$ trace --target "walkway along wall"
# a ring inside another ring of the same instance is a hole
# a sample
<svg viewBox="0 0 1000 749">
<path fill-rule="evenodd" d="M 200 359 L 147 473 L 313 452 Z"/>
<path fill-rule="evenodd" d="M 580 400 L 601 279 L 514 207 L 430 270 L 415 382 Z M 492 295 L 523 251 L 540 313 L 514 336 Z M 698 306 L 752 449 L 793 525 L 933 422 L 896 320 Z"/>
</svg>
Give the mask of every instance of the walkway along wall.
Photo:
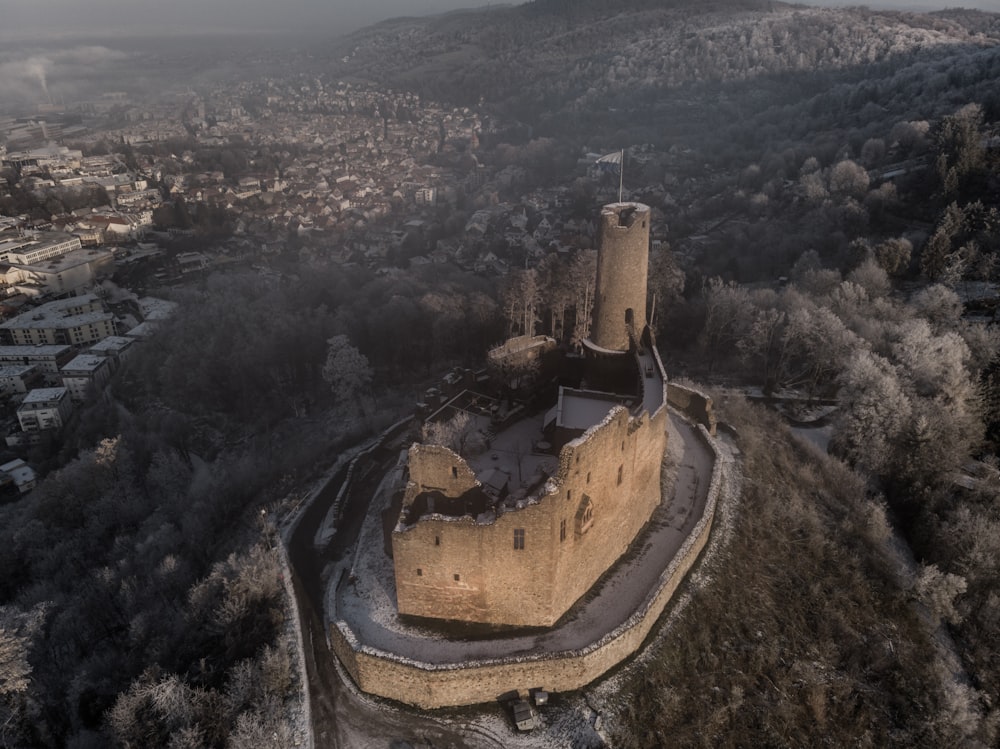
<svg viewBox="0 0 1000 749">
<path fill-rule="evenodd" d="M 335 618 L 330 627 L 330 645 L 361 690 L 425 709 L 490 702 L 513 689 L 540 687 L 557 692 L 579 689 L 603 675 L 639 649 L 685 575 L 692 567 L 708 540 L 718 499 L 729 474 L 729 456 L 720 452 L 716 443 L 702 425 L 697 432 L 714 455 L 713 471 L 704 513 L 641 607 L 623 624 L 593 644 L 580 650 L 448 664 L 431 664 L 405 658 L 364 645 L 344 621 Z"/>
</svg>

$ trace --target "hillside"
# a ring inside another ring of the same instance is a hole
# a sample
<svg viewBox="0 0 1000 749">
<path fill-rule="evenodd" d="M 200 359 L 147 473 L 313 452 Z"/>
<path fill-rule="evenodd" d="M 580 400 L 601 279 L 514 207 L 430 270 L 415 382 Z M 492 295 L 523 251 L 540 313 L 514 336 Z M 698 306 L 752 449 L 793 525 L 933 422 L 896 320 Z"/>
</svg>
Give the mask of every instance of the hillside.
<svg viewBox="0 0 1000 749">
<path fill-rule="evenodd" d="M 795 85 L 795 74 L 806 73 L 814 85 L 816 73 L 843 73 L 880 65 L 895 71 L 919 62 L 928 87 L 954 86 L 956 81 L 935 81 L 939 64 L 995 48 L 1000 40 L 1000 23 L 995 15 L 970 11 L 929 14 L 877 12 L 862 8 L 824 9 L 755 0 L 713 3 L 675 2 L 663 4 L 640 0 L 622 4 L 597 0 L 583 4 L 542 0 L 517 7 L 455 13 L 438 17 L 390 21 L 362 31 L 347 39 L 350 49 L 343 58 L 343 73 L 465 104 L 481 102 L 533 122 L 565 113 L 591 120 L 596 112 L 618 109 L 654 111 L 687 87 L 686 97 L 696 96 L 720 84 L 764 80 L 767 88 L 757 94 L 772 94 L 770 78 L 781 77 L 784 89 Z"/>
</svg>

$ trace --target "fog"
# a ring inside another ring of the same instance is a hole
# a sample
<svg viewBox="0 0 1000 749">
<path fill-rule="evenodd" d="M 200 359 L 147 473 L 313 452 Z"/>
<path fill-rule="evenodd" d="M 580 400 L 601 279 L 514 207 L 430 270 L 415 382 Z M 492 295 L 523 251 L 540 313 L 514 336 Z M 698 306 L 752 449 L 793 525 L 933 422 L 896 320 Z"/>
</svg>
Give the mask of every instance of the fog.
<svg viewBox="0 0 1000 749">
<path fill-rule="evenodd" d="M 390 17 L 436 13 L 479 4 L 468 0 L 429 0 L 425 2 L 408 2 L 404 0 L 378 0 L 362 3 L 343 0 L 288 0 L 284 3 L 267 0 L 174 0 L 168 3 L 150 0 L 89 0 L 86 4 L 71 0 L 8 0 L 4 4 L 2 35 L 35 37 L 71 33 L 92 34 L 129 32 L 134 33 L 161 33 L 271 31 L 310 31 L 318 33 L 341 34 Z"/>
<path fill-rule="evenodd" d="M 268 0 L 175 0 L 169 3 L 151 0 L 89 0 L 85 4 L 75 0 L 6 0 L 3 4 L 3 21 L 0 38 L 35 38 L 57 35 L 92 35 L 129 33 L 158 34 L 279 31 L 296 32 L 307 30 L 319 34 L 342 34 L 383 19 L 404 15 L 422 15 L 488 4 L 475 0 L 426 0 L 420 3 L 403 0 L 373 0 L 363 3 L 346 0 L 288 0 L 279 3 Z M 997 0 L 964 0 L 957 2 L 926 0 L 871 0 L 869 7 L 916 10 L 930 10 L 953 5 L 997 11 Z M 846 0 L 811 0 L 806 4 L 834 6 L 859 4 Z"/>
</svg>

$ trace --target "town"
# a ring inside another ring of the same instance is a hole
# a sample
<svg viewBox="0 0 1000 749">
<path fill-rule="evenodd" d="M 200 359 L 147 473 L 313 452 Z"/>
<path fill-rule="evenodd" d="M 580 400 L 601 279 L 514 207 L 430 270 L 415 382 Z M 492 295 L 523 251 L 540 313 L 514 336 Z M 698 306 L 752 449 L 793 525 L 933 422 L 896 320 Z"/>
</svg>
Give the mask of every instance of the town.
<svg viewBox="0 0 1000 749">
<path fill-rule="evenodd" d="M 553 252 L 567 257 L 591 245 L 594 221 L 573 208 L 582 198 L 613 198 L 621 154 L 582 153 L 574 168 L 583 185 L 533 186 L 520 156 L 500 164 L 479 160 L 481 142 L 523 141 L 529 158 L 544 157 L 553 144 L 528 140 L 520 124 L 423 101 L 418 95 L 295 76 L 286 80 L 266 79 L 201 92 L 181 91 L 146 103 L 119 91 L 67 106 L 66 112 L 0 119 L 0 162 L 8 185 L 0 200 L 0 239 L 3 381 L 9 407 L 7 443 L 12 459 L 0 467 L 21 492 L 31 489 L 36 477 L 23 458 L 51 443 L 79 403 L 98 395 L 133 343 L 143 340 L 174 305 L 145 295 L 148 289 L 180 284 L 230 266 L 276 272 L 284 255 L 305 263 L 361 266 L 390 276 L 420 265 L 446 264 L 489 277 L 536 266 Z M 628 149 L 636 168 L 667 157 L 648 146 Z M 667 224 L 658 210 L 651 226 L 653 251 L 660 249 Z M 662 185 L 650 193 L 662 204 Z"/>
</svg>

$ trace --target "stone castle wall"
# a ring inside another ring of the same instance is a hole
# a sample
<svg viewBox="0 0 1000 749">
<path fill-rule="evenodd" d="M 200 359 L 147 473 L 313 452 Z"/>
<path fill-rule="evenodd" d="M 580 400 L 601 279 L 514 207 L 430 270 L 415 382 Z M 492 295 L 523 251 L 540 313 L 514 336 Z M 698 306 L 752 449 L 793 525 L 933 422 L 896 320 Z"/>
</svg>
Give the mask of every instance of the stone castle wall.
<svg viewBox="0 0 1000 749">
<path fill-rule="evenodd" d="M 713 403 L 711 397 L 696 389 L 671 382 L 667 387 L 667 398 L 670 406 L 683 413 L 692 421 L 705 427 L 712 436 L 716 436 L 716 417 L 713 410 Z"/>
<path fill-rule="evenodd" d="M 616 407 L 603 422 L 561 449 L 559 473 L 548 481 L 539 496 L 522 501 L 517 508 L 484 518 L 426 515 L 409 527 L 397 528 L 392 537 L 398 608 L 401 614 L 521 626 L 552 626 L 625 551 L 660 501 L 660 471 L 666 443 L 666 408 L 634 418 L 623 407 Z M 471 470 L 462 458 L 448 449 L 417 446 L 411 449 L 411 493 L 427 487 L 446 488 L 450 481 L 458 492 L 466 490 Z"/>
<path fill-rule="evenodd" d="M 448 447 L 438 445 L 420 444 L 410 448 L 408 460 L 408 466 L 412 491 L 408 491 L 405 501 L 408 504 L 417 492 L 430 491 L 439 491 L 448 497 L 457 497 L 479 485 L 474 471 L 461 457 Z"/>
<path fill-rule="evenodd" d="M 646 601 L 623 625 L 588 647 L 576 651 L 450 664 L 431 664 L 407 659 L 365 646 L 343 621 L 333 620 L 330 629 L 330 640 L 333 649 L 358 686 L 365 691 L 425 709 L 490 702 L 511 690 L 539 687 L 557 692 L 579 689 L 598 678 L 639 649 L 685 575 L 694 564 L 709 538 L 716 505 L 726 477 L 725 460 L 703 426 L 698 434 L 715 453 L 715 462 L 704 513 Z"/>
</svg>

